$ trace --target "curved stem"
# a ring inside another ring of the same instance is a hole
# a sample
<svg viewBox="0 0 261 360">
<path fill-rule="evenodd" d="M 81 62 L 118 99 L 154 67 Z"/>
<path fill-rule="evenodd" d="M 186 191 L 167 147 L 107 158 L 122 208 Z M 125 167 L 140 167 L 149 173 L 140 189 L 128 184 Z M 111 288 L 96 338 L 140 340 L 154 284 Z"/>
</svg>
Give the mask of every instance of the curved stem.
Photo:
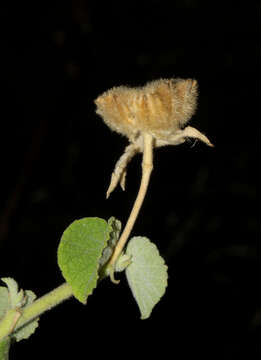
<svg viewBox="0 0 261 360">
<path fill-rule="evenodd" d="M 144 133 L 143 136 L 143 149 L 142 172 L 142 177 L 138 194 L 127 222 L 125 227 L 118 242 L 116 246 L 113 254 L 108 264 L 108 268 L 110 272 L 111 279 L 113 282 L 117 282 L 113 279 L 114 265 L 123 249 L 126 243 L 134 225 L 138 215 L 148 188 L 150 177 L 153 167 L 153 138 L 150 134 Z"/>
</svg>

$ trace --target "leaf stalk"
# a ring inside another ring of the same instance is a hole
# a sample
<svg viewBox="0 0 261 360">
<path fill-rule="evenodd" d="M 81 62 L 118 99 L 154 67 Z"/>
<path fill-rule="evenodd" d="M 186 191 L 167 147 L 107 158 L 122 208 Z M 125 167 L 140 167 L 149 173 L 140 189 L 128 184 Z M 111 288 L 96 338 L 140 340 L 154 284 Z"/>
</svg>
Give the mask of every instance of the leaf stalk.
<svg viewBox="0 0 261 360">
<path fill-rule="evenodd" d="M 108 267 L 111 279 L 114 283 L 117 282 L 114 278 L 114 272 L 115 264 L 125 245 L 127 241 L 132 230 L 139 213 L 145 197 L 148 187 L 152 170 L 153 170 L 153 139 L 152 135 L 148 133 L 143 133 L 143 148 L 142 171 L 142 176 L 139 190 L 131 212 L 127 222 L 108 264 Z"/>
</svg>

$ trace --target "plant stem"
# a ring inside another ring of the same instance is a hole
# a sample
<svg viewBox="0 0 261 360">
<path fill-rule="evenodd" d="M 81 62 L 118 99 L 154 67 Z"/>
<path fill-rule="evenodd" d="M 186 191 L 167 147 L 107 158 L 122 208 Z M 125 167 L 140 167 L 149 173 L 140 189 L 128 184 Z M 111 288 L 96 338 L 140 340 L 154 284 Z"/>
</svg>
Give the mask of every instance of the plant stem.
<svg viewBox="0 0 261 360">
<path fill-rule="evenodd" d="M 71 287 L 66 281 L 65 283 L 38 299 L 29 306 L 24 309 L 23 313 L 16 326 L 15 329 L 16 330 L 28 322 L 37 317 L 43 313 L 59 304 L 65 300 L 70 298 L 73 295 Z"/>
<path fill-rule="evenodd" d="M 153 137 L 147 133 L 143 133 L 143 148 L 142 171 L 142 176 L 139 191 L 127 222 L 119 240 L 116 246 L 113 254 L 108 264 L 108 269 L 111 269 L 110 275 L 113 282 L 116 282 L 113 276 L 115 262 L 116 262 L 126 243 L 134 225 L 146 194 L 150 178 L 151 173 L 153 168 Z"/>
<path fill-rule="evenodd" d="M 72 290 L 70 284 L 65 283 L 52 291 L 41 297 L 23 309 L 22 310 L 22 314 L 14 327 L 13 332 L 14 332 L 26 324 L 38 317 L 43 313 L 59 304 L 65 300 L 73 296 Z M 5 326 L 4 329 L 1 322 L 0 327 L 0 331 L 1 335 L 0 340 L 9 335 L 11 331 L 10 326 Z M 10 314 L 13 318 L 13 310 L 11 310 Z M 7 318 L 9 315 L 9 313 L 7 313 Z"/>
<path fill-rule="evenodd" d="M 18 321 L 19 317 L 20 319 L 21 313 L 16 309 L 10 309 L 1 320 L 0 333 L 0 341 L 7 335 L 11 333 L 13 330 Z"/>
<path fill-rule="evenodd" d="M 9 358 L 9 352 L 11 341 L 10 337 L 7 337 L 3 339 L 0 342 L 0 359 L 3 360 L 8 360 Z"/>
</svg>

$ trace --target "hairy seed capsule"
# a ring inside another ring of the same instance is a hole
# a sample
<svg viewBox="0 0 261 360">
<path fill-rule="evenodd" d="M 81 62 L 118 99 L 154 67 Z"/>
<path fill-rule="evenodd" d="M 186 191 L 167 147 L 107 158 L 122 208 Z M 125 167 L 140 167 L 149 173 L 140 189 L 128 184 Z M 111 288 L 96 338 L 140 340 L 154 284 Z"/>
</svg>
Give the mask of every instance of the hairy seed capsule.
<svg viewBox="0 0 261 360">
<path fill-rule="evenodd" d="M 184 143 L 188 137 L 200 140 L 209 146 L 213 146 L 206 136 L 196 129 L 190 126 L 185 126 L 196 110 L 197 100 L 197 81 L 192 79 L 178 79 L 162 79 L 155 81 L 149 83 L 143 87 L 137 88 L 131 88 L 122 86 L 113 88 L 104 93 L 95 100 L 97 107 L 96 111 L 103 119 L 106 124 L 113 130 L 128 137 L 130 143 L 126 148 L 123 154 L 117 162 L 113 171 L 110 184 L 107 193 L 107 198 L 119 183 L 124 190 L 125 189 L 126 169 L 129 162 L 136 153 L 144 151 L 146 135 L 151 135 L 153 139 L 153 147 L 169 145 L 178 145 Z"/>
<path fill-rule="evenodd" d="M 97 112 L 103 119 L 106 124 L 113 130 L 128 137 L 132 143 L 140 133 L 148 132 L 156 139 L 168 143 L 176 132 L 184 127 L 196 110 L 197 98 L 197 81 L 192 79 L 162 79 L 155 81 L 149 83 L 143 87 L 137 88 L 131 88 L 123 86 L 113 88 L 105 92 L 95 100 L 97 107 Z"/>
</svg>

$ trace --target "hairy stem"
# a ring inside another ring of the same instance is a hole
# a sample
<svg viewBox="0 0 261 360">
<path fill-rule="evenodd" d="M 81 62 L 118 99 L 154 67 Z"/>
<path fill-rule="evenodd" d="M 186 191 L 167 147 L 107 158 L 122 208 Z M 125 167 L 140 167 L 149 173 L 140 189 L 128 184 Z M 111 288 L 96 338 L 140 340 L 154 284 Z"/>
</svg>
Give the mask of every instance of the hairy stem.
<svg viewBox="0 0 261 360">
<path fill-rule="evenodd" d="M 21 313 L 16 309 L 10 309 L 5 315 L 3 319 L 1 319 L 0 334 L 0 341 L 6 336 L 12 332 L 14 328 L 17 323 L 19 318 L 21 317 Z"/>
<path fill-rule="evenodd" d="M 4 339 L 0 340 L 0 359 L 3 360 L 8 360 L 9 358 L 9 352 L 11 341 L 10 337 L 5 337 Z"/>
<path fill-rule="evenodd" d="M 116 262 L 126 243 L 134 225 L 138 215 L 148 188 L 150 177 L 153 167 L 153 138 L 150 134 L 144 133 L 143 137 L 144 145 L 143 149 L 142 172 L 142 177 L 138 194 L 127 222 L 125 227 L 118 242 L 116 246 L 113 254 L 108 264 L 108 269 L 110 269 L 110 274 L 112 282 L 116 282 L 113 276 L 115 262 Z"/>
<path fill-rule="evenodd" d="M 21 310 L 23 314 L 19 318 L 14 327 L 10 327 L 10 323 L 14 318 L 13 309 L 7 313 L 6 318 L 6 324 L 3 322 L 1 322 L 0 327 L 0 340 L 7 336 L 12 332 L 14 332 L 28 323 L 38 317 L 43 313 L 59 304 L 65 300 L 70 298 L 73 294 L 70 284 L 65 283 L 52 291 L 41 297 L 35 301 L 30 305 Z M 7 321 L 10 316 L 10 321 Z"/>
</svg>

